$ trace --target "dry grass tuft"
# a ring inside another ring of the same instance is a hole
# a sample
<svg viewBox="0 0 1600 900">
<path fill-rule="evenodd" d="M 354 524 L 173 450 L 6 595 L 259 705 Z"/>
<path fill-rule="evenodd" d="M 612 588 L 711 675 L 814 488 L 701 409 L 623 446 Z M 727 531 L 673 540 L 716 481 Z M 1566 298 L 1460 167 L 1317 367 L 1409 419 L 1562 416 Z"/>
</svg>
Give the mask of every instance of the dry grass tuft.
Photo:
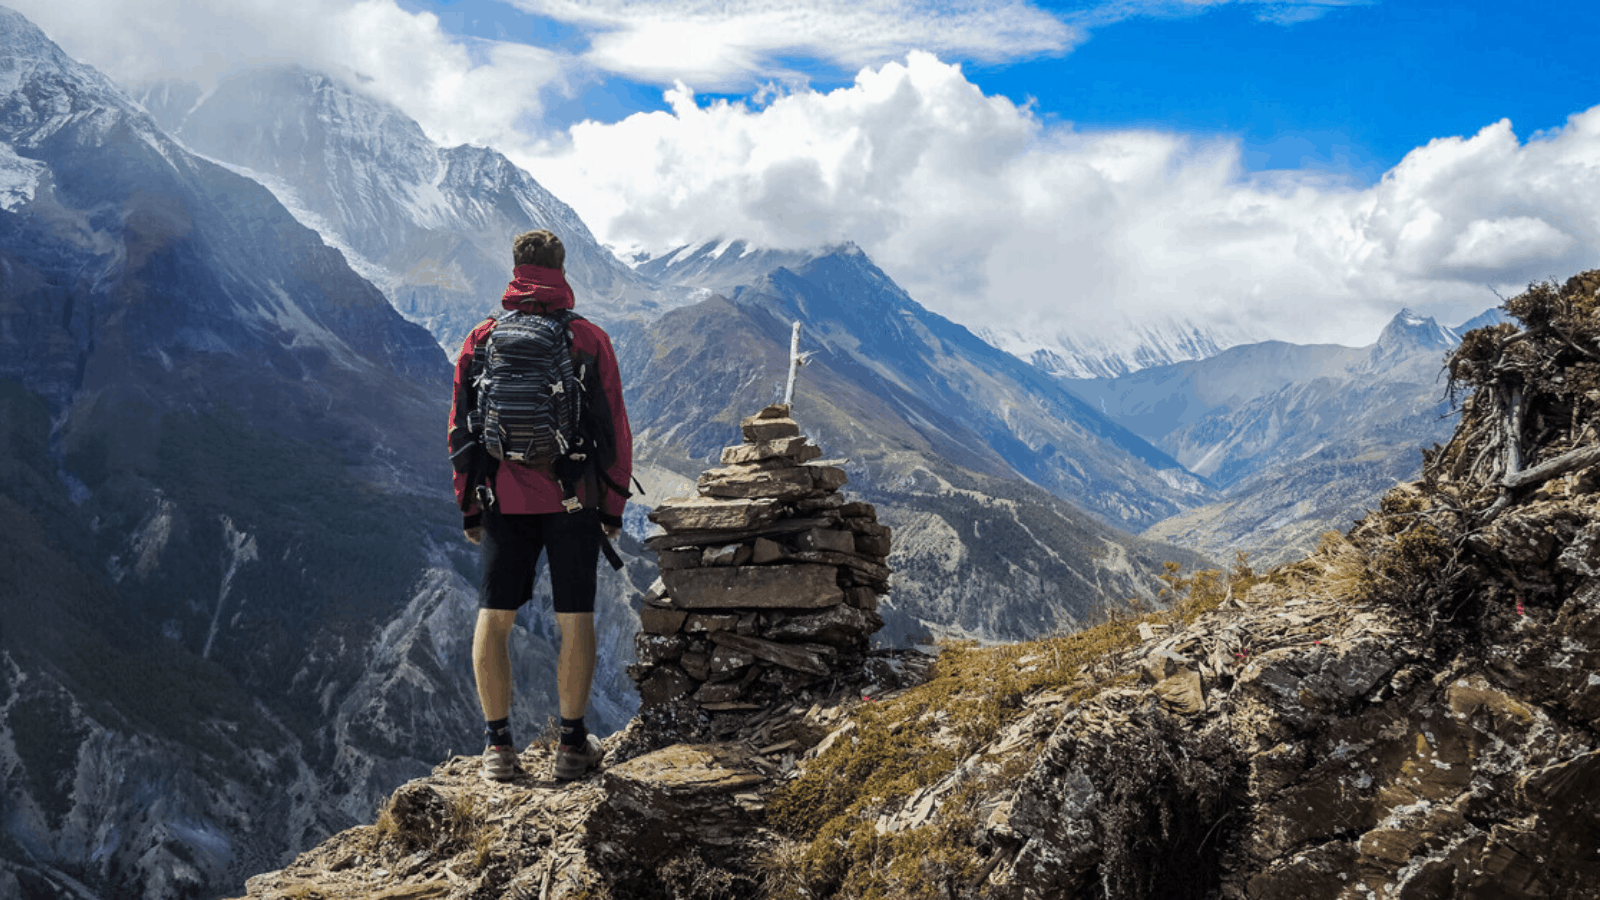
<svg viewBox="0 0 1600 900">
<path fill-rule="evenodd" d="M 982 765 L 964 767 L 934 815 L 920 827 L 880 834 L 875 826 L 881 814 L 897 812 L 916 791 L 944 782 L 982 750 L 994 751 L 997 737 L 1033 711 L 1028 701 L 1048 692 L 1058 695 L 1057 709 L 1077 704 L 1107 688 L 1134 678 L 1114 665 L 1119 655 L 1140 644 L 1140 623 L 1178 629 L 1262 581 L 1241 556 L 1233 573 L 1210 569 L 1185 575 L 1177 563 L 1167 564 L 1162 595 L 1169 608 L 1139 615 L 1135 606 L 1086 631 L 989 648 L 960 642 L 944 646 L 929 682 L 880 702 L 864 702 L 852 711 L 850 728 L 768 803 L 768 822 L 794 842 L 768 855 L 765 869 L 770 897 L 846 896 L 892 898 L 940 898 L 968 893 L 981 878 L 983 858 L 973 842 L 981 801 L 1031 768 L 1040 747 L 1030 743 L 985 758 Z"/>
</svg>

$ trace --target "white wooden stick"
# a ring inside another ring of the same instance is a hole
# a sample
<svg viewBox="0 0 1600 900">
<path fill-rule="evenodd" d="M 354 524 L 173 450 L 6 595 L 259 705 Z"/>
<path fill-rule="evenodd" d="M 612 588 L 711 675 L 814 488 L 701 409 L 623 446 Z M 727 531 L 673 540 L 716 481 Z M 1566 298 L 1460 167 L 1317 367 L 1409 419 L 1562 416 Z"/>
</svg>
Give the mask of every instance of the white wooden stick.
<svg viewBox="0 0 1600 900">
<path fill-rule="evenodd" d="M 791 343 L 790 363 L 786 389 L 783 404 L 788 405 L 792 404 L 793 393 L 798 369 L 803 360 L 799 352 L 799 342 L 801 323 L 797 320 L 793 325 Z"/>
</svg>

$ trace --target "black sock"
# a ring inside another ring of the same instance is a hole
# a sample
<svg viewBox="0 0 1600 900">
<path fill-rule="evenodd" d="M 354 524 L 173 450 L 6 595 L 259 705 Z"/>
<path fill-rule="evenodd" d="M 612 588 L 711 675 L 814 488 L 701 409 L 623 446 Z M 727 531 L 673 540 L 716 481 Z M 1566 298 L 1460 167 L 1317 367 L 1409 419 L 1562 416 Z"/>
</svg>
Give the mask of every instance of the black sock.
<svg viewBox="0 0 1600 900">
<path fill-rule="evenodd" d="M 586 743 L 588 732 L 583 718 L 569 719 L 562 717 L 560 721 L 560 735 L 559 740 L 560 744 L 571 747 L 581 747 Z"/>
<path fill-rule="evenodd" d="M 511 730 L 508 717 L 498 720 L 486 722 L 486 741 L 490 746 L 514 747 Z"/>
</svg>

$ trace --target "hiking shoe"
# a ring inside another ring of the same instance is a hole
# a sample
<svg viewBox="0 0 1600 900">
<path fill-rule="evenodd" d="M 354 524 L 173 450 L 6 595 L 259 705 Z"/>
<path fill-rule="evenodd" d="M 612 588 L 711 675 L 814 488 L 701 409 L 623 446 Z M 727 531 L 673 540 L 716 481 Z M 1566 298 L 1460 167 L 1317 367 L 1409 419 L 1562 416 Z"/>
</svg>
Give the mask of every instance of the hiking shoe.
<svg viewBox="0 0 1600 900">
<path fill-rule="evenodd" d="M 598 738 L 591 733 L 582 747 L 558 745 L 555 755 L 554 768 L 554 776 L 557 780 L 568 781 L 581 778 L 598 765 L 605 753 Z"/>
<path fill-rule="evenodd" d="M 517 753 L 511 746 L 490 746 L 485 749 L 482 759 L 482 775 L 487 780 L 498 782 L 509 781 L 525 773 L 519 763 Z"/>
</svg>

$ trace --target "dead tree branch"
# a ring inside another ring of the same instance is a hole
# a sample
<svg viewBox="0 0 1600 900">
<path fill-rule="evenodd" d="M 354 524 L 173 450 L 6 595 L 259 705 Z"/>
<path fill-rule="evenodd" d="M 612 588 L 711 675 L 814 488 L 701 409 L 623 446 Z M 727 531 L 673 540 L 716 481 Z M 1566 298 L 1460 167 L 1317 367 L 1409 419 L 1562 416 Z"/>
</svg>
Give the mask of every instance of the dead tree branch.
<svg viewBox="0 0 1600 900">
<path fill-rule="evenodd" d="M 1600 444 L 1588 446 L 1574 449 L 1529 469 L 1513 474 L 1509 473 L 1501 482 L 1506 489 L 1516 489 L 1539 483 L 1564 474 L 1593 465 L 1600 464 Z"/>
</svg>

